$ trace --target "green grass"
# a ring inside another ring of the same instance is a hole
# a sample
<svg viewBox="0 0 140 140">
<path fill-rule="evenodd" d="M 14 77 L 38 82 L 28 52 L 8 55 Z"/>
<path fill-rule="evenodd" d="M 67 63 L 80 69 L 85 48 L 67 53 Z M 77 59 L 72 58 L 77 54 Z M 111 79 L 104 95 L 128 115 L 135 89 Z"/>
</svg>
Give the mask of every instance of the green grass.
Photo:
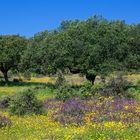
<svg viewBox="0 0 140 140">
<path fill-rule="evenodd" d="M 37 89 L 33 91 L 35 91 L 35 95 L 36 93 L 40 98 L 42 95 L 42 98 L 45 98 L 45 96 L 47 97 L 51 97 L 51 94 L 53 98 L 54 97 L 52 88 L 50 87 L 54 85 L 46 83 L 44 83 L 39 81 L 40 79 L 39 80 L 38 78 L 38 82 L 34 82 L 28 81 L 30 82 L 9 82 L 8 84 L 0 83 L 0 98 L 4 96 L 16 94 L 18 94 L 25 90 L 30 89 Z M 44 89 L 41 88 L 43 87 Z"/>
</svg>

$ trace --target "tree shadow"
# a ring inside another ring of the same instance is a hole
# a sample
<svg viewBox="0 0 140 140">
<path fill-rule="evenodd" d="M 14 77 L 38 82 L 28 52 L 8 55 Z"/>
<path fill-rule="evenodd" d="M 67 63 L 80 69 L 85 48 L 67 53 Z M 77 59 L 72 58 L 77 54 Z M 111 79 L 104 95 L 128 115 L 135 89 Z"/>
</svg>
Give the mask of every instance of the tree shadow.
<svg viewBox="0 0 140 140">
<path fill-rule="evenodd" d="M 54 86 L 55 85 L 51 83 L 47 83 L 35 82 L 15 82 L 9 81 L 11 82 L 6 83 L 2 81 L 0 81 L 0 87 L 5 87 L 3 86 L 7 87 L 11 87 L 15 86 L 19 87 L 23 86 L 22 87 L 26 86 L 26 87 L 30 86 L 28 87 L 34 86 L 38 87 L 39 86 L 46 86 L 52 88 L 56 87 Z"/>
</svg>

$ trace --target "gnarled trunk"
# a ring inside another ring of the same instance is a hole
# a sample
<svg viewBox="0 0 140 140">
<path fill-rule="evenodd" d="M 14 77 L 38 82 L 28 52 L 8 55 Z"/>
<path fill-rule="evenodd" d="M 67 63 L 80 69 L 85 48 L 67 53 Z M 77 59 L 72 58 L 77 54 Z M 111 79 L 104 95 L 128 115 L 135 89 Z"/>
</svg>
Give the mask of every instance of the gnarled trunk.
<svg viewBox="0 0 140 140">
<path fill-rule="evenodd" d="M 6 70 L 4 73 L 3 71 L 4 78 L 6 83 L 8 83 L 9 82 L 8 77 L 8 72 Z"/>
<path fill-rule="evenodd" d="M 8 81 L 8 71 L 9 69 L 4 67 L 4 64 L 2 63 L 0 63 L 0 70 L 3 74 L 5 82 L 8 83 L 9 79 Z"/>
</svg>

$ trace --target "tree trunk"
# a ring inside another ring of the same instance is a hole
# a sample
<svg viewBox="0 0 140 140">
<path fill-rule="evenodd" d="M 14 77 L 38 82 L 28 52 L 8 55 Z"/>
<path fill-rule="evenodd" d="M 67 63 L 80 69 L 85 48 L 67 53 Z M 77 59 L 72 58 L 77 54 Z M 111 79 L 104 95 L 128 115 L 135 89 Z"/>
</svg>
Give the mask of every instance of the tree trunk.
<svg viewBox="0 0 140 140">
<path fill-rule="evenodd" d="M 2 63 L 0 63 L 0 71 L 3 73 L 5 81 L 7 84 L 9 82 L 8 77 L 8 71 L 10 68 L 9 66 L 8 68 Z"/>
<path fill-rule="evenodd" d="M 8 83 L 9 82 L 8 77 L 8 72 L 4 71 L 6 72 L 3 72 L 4 78 L 6 83 Z"/>
<path fill-rule="evenodd" d="M 91 81 L 94 86 L 95 78 L 96 80 L 96 75 L 91 75 L 87 74 L 86 76 L 87 80 Z"/>
</svg>

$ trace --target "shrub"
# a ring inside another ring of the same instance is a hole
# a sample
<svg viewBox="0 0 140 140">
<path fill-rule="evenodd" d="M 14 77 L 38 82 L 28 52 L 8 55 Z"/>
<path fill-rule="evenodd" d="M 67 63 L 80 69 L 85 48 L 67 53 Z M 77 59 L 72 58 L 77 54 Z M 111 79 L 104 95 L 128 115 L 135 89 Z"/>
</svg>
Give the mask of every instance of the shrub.
<svg viewBox="0 0 140 140">
<path fill-rule="evenodd" d="M 9 105 L 10 100 L 11 100 L 10 96 L 5 96 L 7 97 L 3 97 L 0 101 L 0 108 L 2 108 L 3 109 L 8 107 Z"/>
<path fill-rule="evenodd" d="M 91 93 L 92 83 L 90 81 L 86 81 L 83 85 L 80 90 L 80 97 L 82 98 L 86 98 L 84 99 L 89 98 L 93 95 Z"/>
<path fill-rule="evenodd" d="M 63 71 L 58 71 L 57 76 L 57 77 L 56 81 L 55 86 L 58 88 L 63 85 L 66 81 L 64 76 L 62 72 Z"/>
<path fill-rule="evenodd" d="M 22 82 L 22 79 L 20 77 L 19 79 L 15 78 L 14 77 L 13 82 Z"/>
<path fill-rule="evenodd" d="M 5 83 L 2 79 L 0 82 L 0 86 L 5 86 Z"/>
<path fill-rule="evenodd" d="M 64 101 L 65 101 L 71 98 L 76 96 L 75 91 L 70 85 L 64 84 L 66 85 L 62 85 L 57 91 L 56 99 L 58 99 Z"/>
<path fill-rule="evenodd" d="M 118 76 L 114 78 L 114 77 L 110 79 L 108 83 L 101 88 L 100 89 L 99 93 L 103 96 L 114 96 L 125 97 L 130 98 L 134 97 L 129 93 L 131 92 L 128 92 L 128 88 L 130 87 L 130 83 L 126 80 L 124 79 L 122 75 L 118 75 Z"/>
<path fill-rule="evenodd" d="M 84 82 L 84 83 L 80 89 L 79 94 L 80 97 L 84 99 L 86 99 L 96 96 L 99 90 L 102 85 L 100 84 L 94 84 L 93 86 L 92 82 L 88 81 Z"/>
<path fill-rule="evenodd" d="M 18 115 L 36 114 L 41 114 L 42 112 L 42 106 L 43 106 L 41 102 L 39 101 L 38 100 L 35 95 L 34 95 L 32 90 L 28 90 L 20 94 L 16 95 L 11 99 L 9 107 L 9 111 L 13 114 Z"/>
<path fill-rule="evenodd" d="M 6 126 L 10 127 L 12 125 L 11 121 L 8 117 L 4 116 L 3 117 L 0 113 L 0 128 L 4 127 L 8 127 Z"/>
</svg>

